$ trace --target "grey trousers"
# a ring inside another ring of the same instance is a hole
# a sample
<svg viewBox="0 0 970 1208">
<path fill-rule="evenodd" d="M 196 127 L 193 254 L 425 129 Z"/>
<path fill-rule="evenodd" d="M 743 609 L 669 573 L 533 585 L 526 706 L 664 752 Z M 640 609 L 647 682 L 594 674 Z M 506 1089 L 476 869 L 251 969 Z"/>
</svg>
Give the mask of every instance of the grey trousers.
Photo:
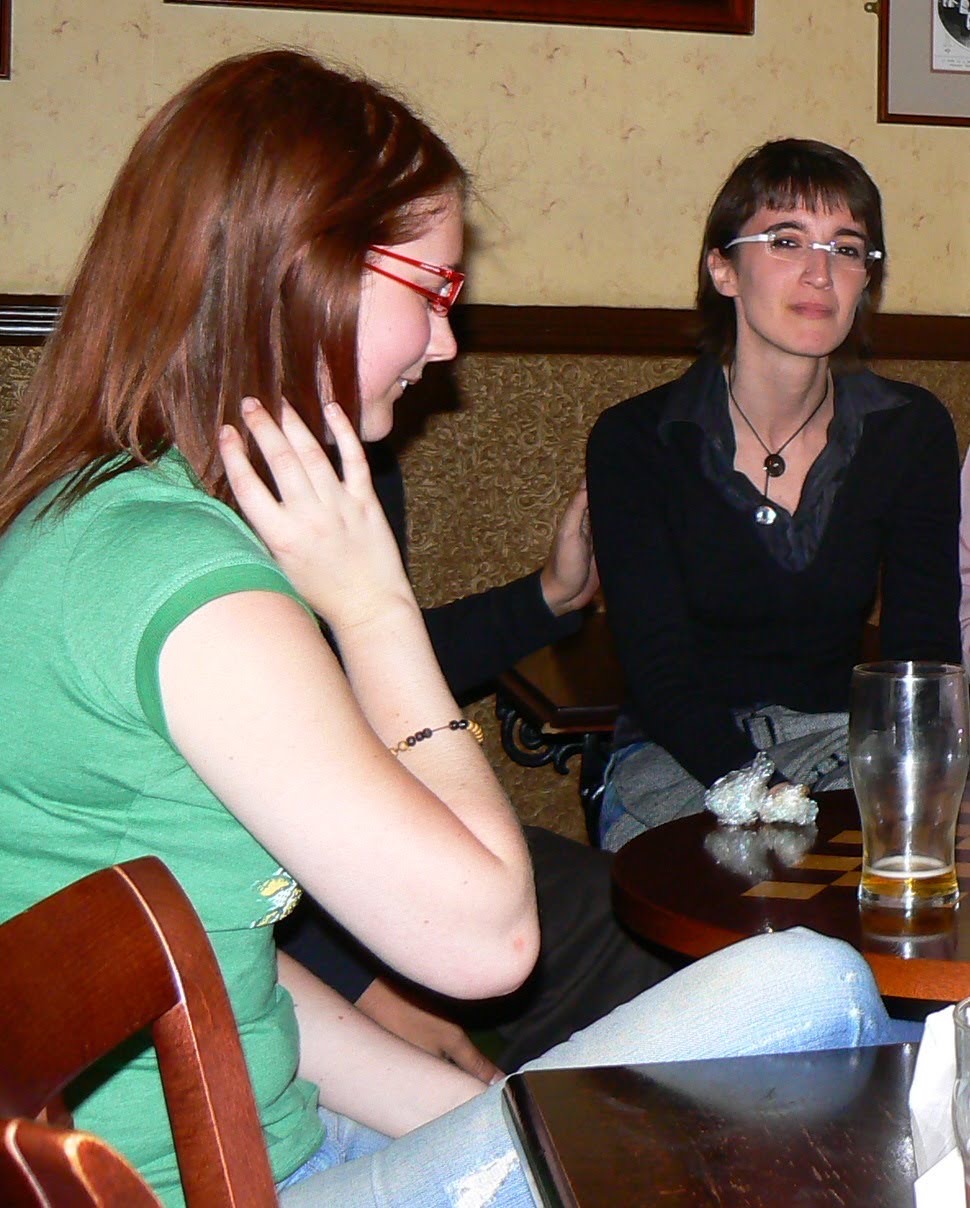
<svg viewBox="0 0 970 1208">
<path fill-rule="evenodd" d="M 651 742 L 626 746 L 614 755 L 607 769 L 600 825 L 601 844 L 606 850 L 616 851 L 641 832 L 677 818 L 699 813 L 704 807 L 705 786 L 690 775 L 665 749 Z M 734 710 L 735 722 L 758 749 L 766 752 L 778 770 L 794 783 L 800 783 L 819 791 L 851 787 L 848 769 L 848 713 L 805 714 L 775 704 L 752 709 Z"/>
</svg>

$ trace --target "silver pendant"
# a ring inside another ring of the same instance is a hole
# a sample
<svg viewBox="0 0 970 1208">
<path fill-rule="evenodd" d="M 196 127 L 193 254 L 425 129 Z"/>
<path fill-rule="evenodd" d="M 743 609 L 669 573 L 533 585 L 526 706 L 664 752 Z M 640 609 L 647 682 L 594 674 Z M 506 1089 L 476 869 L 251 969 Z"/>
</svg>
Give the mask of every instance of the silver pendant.
<svg viewBox="0 0 970 1208">
<path fill-rule="evenodd" d="M 777 514 L 774 508 L 766 503 L 759 506 L 754 513 L 754 518 L 756 523 L 763 526 L 769 526 L 773 524 L 777 518 Z"/>
</svg>

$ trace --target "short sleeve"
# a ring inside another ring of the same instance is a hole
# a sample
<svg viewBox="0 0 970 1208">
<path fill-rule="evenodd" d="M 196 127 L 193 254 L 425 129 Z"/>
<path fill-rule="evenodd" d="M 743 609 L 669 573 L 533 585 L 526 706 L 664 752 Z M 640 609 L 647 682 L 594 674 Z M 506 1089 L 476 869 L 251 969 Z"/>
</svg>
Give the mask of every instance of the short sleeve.
<svg viewBox="0 0 970 1208">
<path fill-rule="evenodd" d="M 199 499 L 120 500 L 97 509 L 85 525 L 66 564 L 64 631 L 72 660 L 92 698 L 116 710 L 132 724 L 146 724 L 168 739 L 158 680 L 158 658 L 169 635 L 190 614 L 215 598 L 244 591 L 271 591 L 289 595 L 307 607 L 255 535 L 225 506 L 200 494 Z"/>
</svg>

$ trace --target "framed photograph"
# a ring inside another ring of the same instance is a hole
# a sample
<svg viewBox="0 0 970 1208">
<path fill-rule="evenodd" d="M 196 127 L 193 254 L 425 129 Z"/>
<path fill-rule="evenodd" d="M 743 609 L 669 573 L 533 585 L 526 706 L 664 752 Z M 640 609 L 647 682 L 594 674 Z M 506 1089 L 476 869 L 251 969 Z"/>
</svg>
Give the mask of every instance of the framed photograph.
<svg viewBox="0 0 970 1208">
<path fill-rule="evenodd" d="M 879 48 L 878 121 L 892 123 L 970 126 L 970 0 L 879 0 Z"/>
<path fill-rule="evenodd" d="M 167 3 L 204 4 L 272 9 L 293 9 L 463 18 L 481 20 L 522 21 L 557 24 L 610 26 L 629 28 L 657 28 L 689 31 L 740 34 L 753 34 L 755 0 L 166 0 Z"/>
<path fill-rule="evenodd" d="M 11 12 L 12 0 L 0 0 L 0 79 L 9 79 L 11 74 Z"/>
</svg>

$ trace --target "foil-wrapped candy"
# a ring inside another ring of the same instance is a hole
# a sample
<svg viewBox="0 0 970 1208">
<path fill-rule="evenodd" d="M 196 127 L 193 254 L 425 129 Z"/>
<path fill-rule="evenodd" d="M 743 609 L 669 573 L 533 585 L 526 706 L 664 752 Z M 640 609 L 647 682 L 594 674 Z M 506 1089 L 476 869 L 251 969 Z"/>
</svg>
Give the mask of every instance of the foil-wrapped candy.
<svg viewBox="0 0 970 1208">
<path fill-rule="evenodd" d="M 705 806 L 727 825 L 736 826 L 748 825 L 759 819 L 766 822 L 786 822 L 798 825 L 809 825 L 815 821 L 818 808 L 805 785 L 781 785 L 770 791 L 767 785 L 775 770 L 773 763 L 764 752 L 759 752 L 750 765 L 721 777 L 705 794 Z"/>
</svg>

